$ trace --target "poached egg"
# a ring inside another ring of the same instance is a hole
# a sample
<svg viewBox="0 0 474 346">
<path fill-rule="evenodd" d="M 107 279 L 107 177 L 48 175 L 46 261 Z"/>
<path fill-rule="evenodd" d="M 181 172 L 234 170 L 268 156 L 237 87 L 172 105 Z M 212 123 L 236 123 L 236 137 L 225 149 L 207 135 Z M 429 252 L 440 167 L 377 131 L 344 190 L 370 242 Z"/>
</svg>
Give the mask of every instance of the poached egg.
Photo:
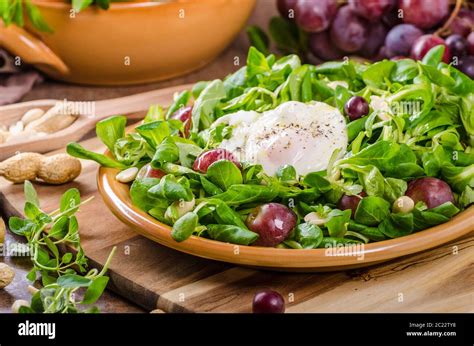
<svg viewBox="0 0 474 346">
<path fill-rule="evenodd" d="M 230 138 L 222 141 L 219 147 L 228 150 L 238 157 L 240 161 L 256 164 L 261 164 L 265 172 L 270 175 L 274 175 L 280 167 L 287 164 L 293 166 L 298 174 L 301 175 L 326 169 L 334 150 L 340 149 L 339 157 L 343 156 L 347 150 L 348 138 L 345 118 L 337 109 L 325 103 L 319 102 L 304 103 L 293 101 L 281 104 L 277 108 L 261 113 L 253 111 L 241 111 L 223 116 L 214 122 L 213 126 L 226 124 L 232 127 L 232 134 Z"/>
</svg>

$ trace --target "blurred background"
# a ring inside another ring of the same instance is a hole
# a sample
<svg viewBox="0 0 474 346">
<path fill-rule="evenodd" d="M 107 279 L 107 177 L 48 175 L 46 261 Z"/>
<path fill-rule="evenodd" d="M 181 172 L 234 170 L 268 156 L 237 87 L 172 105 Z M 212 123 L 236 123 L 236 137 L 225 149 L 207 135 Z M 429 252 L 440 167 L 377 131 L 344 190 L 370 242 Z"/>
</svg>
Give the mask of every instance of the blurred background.
<svg viewBox="0 0 474 346">
<path fill-rule="evenodd" d="M 292 53 L 300 55 L 304 61 L 315 64 L 346 57 L 371 60 L 412 58 L 421 59 L 430 48 L 441 43 L 446 46 L 444 61 L 455 65 L 472 78 L 474 74 L 474 4 L 472 0 L 228 0 L 130 1 L 96 0 L 92 2 L 83 0 L 34 0 L 28 3 L 21 0 L 3 0 L 0 9 L 0 47 L 0 85 L 3 104 L 55 96 L 72 100 L 95 100 L 117 97 L 175 85 L 223 77 L 244 65 L 250 43 L 265 53 L 287 54 Z"/>
</svg>

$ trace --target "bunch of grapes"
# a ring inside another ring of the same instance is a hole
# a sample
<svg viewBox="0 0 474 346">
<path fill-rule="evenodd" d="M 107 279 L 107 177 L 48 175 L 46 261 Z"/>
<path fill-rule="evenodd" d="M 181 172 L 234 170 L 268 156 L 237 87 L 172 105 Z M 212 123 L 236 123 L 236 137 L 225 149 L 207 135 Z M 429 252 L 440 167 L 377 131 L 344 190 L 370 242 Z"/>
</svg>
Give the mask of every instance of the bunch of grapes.
<svg viewBox="0 0 474 346">
<path fill-rule="evenodd" d="M 407 58 L 421 59 L 433 47 L 441 44 L 445 46 L 444 62 L 453 64 L 474 79 L 474 0 L 349 0 L 345 1 L 331 0 L 276 0 L 281 18 L 273 19 L 270 24 L 270 32 L 279 47 L 288 52 L 303 54 L 315 60 L 336 60 L 348 55 L 354 55 L 373 60 Z M 288 32 L 286 37 L 281 37 L 286 28 Z"/>
</svg>

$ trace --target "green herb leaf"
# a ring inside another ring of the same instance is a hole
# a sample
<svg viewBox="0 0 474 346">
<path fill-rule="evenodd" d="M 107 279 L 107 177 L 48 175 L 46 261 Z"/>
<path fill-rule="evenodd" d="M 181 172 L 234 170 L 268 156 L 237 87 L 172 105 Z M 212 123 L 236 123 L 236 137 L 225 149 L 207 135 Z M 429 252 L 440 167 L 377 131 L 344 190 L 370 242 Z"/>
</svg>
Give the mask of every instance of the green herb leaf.
<svg viewBox="0 0 474 346">
<path fill-rule="evenodd" d="M 171 235 L 176 242 L 181 242 L 189 238 L 192 234 L 197 226 L 198 222 L 198 215 L 193 212 L 188 212 L 176 221 L 173 227 Z"/>
<path fill-rule="evenodd" d="M 206 227 L 210 238 L 216 240 L 224 242 L 228 242 L 234 244 L 247 245 L 251 244 L 257 240 L 259 236 L 258 234 L 243 228 L 236 226 L 232 225 L 210 224 Z"/>
<path fill-rule="evenodd" d="M 206 177 L 212 182 L 218 186 L 223 190 L 227 190 L 230 186 L 238 184 L 242 184 L 243 180 L 241 172 L 239 168 L 235 164 L 230 161 L 226 160 L 218 160 L 210 165 L 207 170 Z"/>
<path fill-rule="evenodd" d="M 377 226 L 381 222 L 389 215 L 390 211 L 390 203 L 379 197 L 374 196 L 370 196 L 362 199 L 358 205 L 355 214 L 355 221 L 362 224 L 369 226 Z"/>
<path fill-rule="evenodd" d="M 93 304 L 99 299 L 106 287 L 109 281 L 109 278 L 104 276 L 100 276 L 102 277 L 98 277 L 91 282 L 88 286 L 81 304 Z"/>
</svg>

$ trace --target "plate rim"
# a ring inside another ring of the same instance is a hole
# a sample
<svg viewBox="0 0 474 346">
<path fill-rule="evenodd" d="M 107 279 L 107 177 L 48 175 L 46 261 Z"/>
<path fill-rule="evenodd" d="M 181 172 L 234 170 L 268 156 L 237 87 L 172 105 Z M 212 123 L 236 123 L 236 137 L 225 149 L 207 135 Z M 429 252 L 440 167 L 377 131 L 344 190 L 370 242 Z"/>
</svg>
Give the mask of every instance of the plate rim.
<svg viewBox="0 0 474 346">
<path fill-rule="evenodd" d="M 403 237 L 365 244 L 361 253 L 357 255 L 326 255 L 326 249 L 283 249 L 241 245 L 221 242 L 196 236 L 192 236 L 184 242 L 176 242 L 171 236 L 171 227 L 158 221 L 131 203 L 129 192 L 129 185 L 121 183 L 115 180 L 115 175 L 120 170 L 115 168 L 99 167 L 97 174 L 97 180 L 98 190 L 106 205 L 119 220 L 132 228 L 136 232 L 162 245 L 195 256 L 235 264 L 270 269 L 285 270 L 302 269 L 306 270 L 317 269 L 328 269 L 339 270 L 350 267 L 362 267 L 427 250 L 451 241 L 474 231 L 474 205 L 463 211 L 447 222 Z"/>
</svg>

